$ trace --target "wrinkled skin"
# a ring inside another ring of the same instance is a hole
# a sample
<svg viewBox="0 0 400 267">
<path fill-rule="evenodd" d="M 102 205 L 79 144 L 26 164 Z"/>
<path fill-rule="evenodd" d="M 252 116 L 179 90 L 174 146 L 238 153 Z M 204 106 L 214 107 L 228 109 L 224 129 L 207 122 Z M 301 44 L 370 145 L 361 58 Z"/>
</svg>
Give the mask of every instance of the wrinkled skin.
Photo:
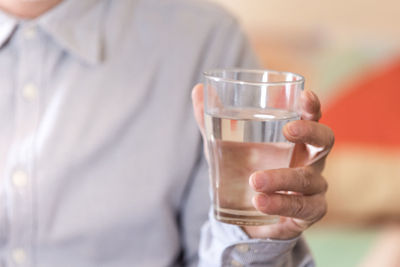
<svg viewBox="0 0 400 267">
<path fill-rule="evenodd" d="M 321 116 L 320 102 L 315 94 L 310 91 L 303 91 L 301 97 L 301 105 L 302 109 L 301 120 L 291 122 L 285 125 L 283 132 L 287 140 L 296 144 L 294 150 L 291 163 L 289 168 L 256 171 L 249 176 L 249 184 L 257 192 L 252 200 L 254 207 L 264 213 L 281 216 L 280 222 L 272 225 L 256 226 L 243 226 L 244 231 L 252 238 L 290 239 L 298 236 L 305 230 L 326 215 L 327 207 L 325 195 L 328 185 L 321 173 L 324 167 L 326 158 L 334 143 L 334 135 L 330 128 L 317 122 Z M 203 84 L 198 84 L 193 88 L 192 97 L 194 112 L 196 120 L 205 142 L 204 119 Z M 286 191 L 295 192 L 291 194 L 278 193 Z"/>
</svg>

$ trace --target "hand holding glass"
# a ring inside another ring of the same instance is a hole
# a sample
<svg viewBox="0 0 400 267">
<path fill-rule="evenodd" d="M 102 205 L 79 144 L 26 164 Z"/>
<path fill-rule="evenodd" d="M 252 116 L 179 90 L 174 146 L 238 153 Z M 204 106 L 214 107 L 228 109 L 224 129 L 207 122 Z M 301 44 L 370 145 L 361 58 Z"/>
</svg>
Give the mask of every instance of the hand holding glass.
<svg viewBox="0 0 400 267">
<path fill-rule="evenodd" d="M 249 176 L 256 171 L 289 167 L 294 145 L 286 140 L 282 131 L 284 125 L 291 121 L 300 119 L 299 97 L 304 85 L 304 77 L 294 73 L 263 70 L 246 70 L 235 69 L 231 70 L 213 70 L 205 73 L 205 126 L 210 167 L 210 175 L 213 193 L 213 206 L 216 219 L 228 223 L 242 225 L 259 225 L 275 223 L 279 220 L 279 216 L 270 216 L 255 209 L 252 203 L 252 199 L 255 194 L 249 184 Z"/>
</svg>

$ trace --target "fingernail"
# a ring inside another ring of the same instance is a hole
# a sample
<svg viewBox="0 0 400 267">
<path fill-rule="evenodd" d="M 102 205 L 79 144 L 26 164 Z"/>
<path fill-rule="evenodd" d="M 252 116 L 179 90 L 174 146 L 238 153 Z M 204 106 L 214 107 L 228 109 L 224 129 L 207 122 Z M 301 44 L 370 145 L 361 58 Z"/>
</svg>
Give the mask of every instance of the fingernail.
<svg viewBox="0 0 400 267">
<path fill-rule="evenodd" d="M 293 136 L 297 136 L 299 134 L 298 129 L 295 125 L 291 124 L 288 124 L 287 127 L 287 129 L 290 135 Z"/>
<path fill-rule="evenodd" d="M 250 184 L 255 190 L 260 189 L 264 186 L 264 180 L 255 173 L 251 175 L 249 181 Z"/>
<path fill-rule="evenodd" d="M 259 194 L 255 196 L 255 202 L 256 202 L 258 207 L 262 208 L 267 206 L 267 203 L 268 201 L 266 196 L 262 194 Z"/>
</svg>

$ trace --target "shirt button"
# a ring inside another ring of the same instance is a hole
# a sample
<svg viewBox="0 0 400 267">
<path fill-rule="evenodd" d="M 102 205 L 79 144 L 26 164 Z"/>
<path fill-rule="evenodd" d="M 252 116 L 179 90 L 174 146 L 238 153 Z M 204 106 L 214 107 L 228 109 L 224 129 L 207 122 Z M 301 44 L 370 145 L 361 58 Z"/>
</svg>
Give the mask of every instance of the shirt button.
<svg viewBox="0 0 400 267">
<path fill-rule="evenodd" d="M 28 181 L 28 176 L 24 171 L 18 170 L 14 172 L 12 176 L 12 180 L 13 184 L 17 187 L 23 187 L 27 185 Z"/>
<path fill-rule="evenodd" d="M 37 34 L 37 29 L 35 25 L 27 25 L 25 29 L 24 28 L 24 33 L 23 33 L 25 38 L 28 39 L 33 39 Z"/>
<path fill-rule="evenodd" d="M 239 262 L 235 260 L 232 260 L 231 262 L 231 266 L 236 267 L 242 267 L 243 265 Z"/>
<path fill-rule="evenodd" d="M 240 252 L 243 253 L 245 253 L 249 251 L 249 246 L 246 244 L 239 244 L 235 246 L 235 249 Z"/>
<path fill-rule="evenodd" d="M 18 249 L 14 249 L 12 252 L 12 257 L 15 263 L 17 264 L 21 264 L 25 263 L 26 259 L 26 254 L 24 250 L 19 248 Z"/>
<path fill-rule="evenodd" d="M 23 88 L 22 94 L 25 99 L 31 101 L 35 99 L 37 95 L 37 87 L 33 84 L 26 84 Z"/>
</svg>

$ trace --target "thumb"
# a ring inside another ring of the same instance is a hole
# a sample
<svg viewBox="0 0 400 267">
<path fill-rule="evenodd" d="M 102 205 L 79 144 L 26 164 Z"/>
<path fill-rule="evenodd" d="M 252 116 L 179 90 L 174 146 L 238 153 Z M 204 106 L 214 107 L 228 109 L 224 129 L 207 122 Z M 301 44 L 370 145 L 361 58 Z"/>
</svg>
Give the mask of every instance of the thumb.
<svg viewBox="0 0 400 267">
<path fill-rule="evenodd" d="M 203 137 L 205 137 L 204 122 L 204 101 L 203 84 L 197 84 L 192 90 L 192 101 L 195 118 L 198 126 Z"/>
</svg>

